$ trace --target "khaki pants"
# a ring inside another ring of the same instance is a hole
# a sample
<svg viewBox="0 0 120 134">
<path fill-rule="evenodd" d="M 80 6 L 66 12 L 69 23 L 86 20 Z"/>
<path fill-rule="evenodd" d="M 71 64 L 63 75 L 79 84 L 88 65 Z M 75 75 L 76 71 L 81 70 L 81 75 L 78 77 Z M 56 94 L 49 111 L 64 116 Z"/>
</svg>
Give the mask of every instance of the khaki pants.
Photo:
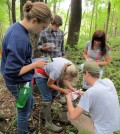
<svg viewBox="0 0 120 134">
<path fill-rule="evenodd" d="M 94 134 L 94 125 L 90 117 L 83 114 L 75 120 L 71 120 L 69 119 L 69 115 L 68 113 L 68 118 L 73 125 L 77 128 L 79 132 L 84 131 L 88 132 L 88 134 Z"/>
</svg>

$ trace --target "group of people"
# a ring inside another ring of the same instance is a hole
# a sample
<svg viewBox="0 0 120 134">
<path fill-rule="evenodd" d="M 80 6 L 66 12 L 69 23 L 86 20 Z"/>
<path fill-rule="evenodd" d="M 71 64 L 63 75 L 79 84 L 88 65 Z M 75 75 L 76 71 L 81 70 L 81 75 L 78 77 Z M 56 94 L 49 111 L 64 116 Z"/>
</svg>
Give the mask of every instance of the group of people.
<svg viewBox="0 0 120 134">
<path fill-rule="evenodd" d="M 6 85 L 8 89 L 13 95 L 17 100 L 21 89 L 21 85 L 24 85 L 29 82 L 30 92 L 27 100 L 23 108 L 16 107 L 18 111 L 17 126 L 17 134 L 25 134 L 29 133 L 28 124 L 28 120 L 33 107 L 33 100 L 32 89 L 33 91 L 32 79 L 34 78 L 37 85 L 41 93 L 42 97 L 43 107 L 43 111 L 46 123 L 45 125 L 47 129 L 49 129 L 55 132 L 61 132 L 63 128 L 54 124 L 51 117 L 51 104 L 54 99 L 57 95 L 59 91 L 60 92 L 66 95 L 67 104 L 68 110 L 68 118 L 74 126 L 75 125 L 78 129 L 81 124 L 77 124 L 78 121 L 80 121 L 82 116 L 84 116 L 84 111 L 89 112 L 91 118 L 89 119 L 92 126 L 91 134 L 93 132 L 96 134 L 111 134 L 116 131 L 120 129 L 120 108 L 117 94 L 116 90 L 112 81 L 106 78 L 102 80 L 101 77 L 103 73 L 103 66 L 104 66 L 110 63 L 110 52 L 109 48 L 106 44 L 105 32 L 102 30 L 98 30 L 94 33 L 91 41 L 87 42 L 84 51 L 85 62 L 82 70 L 83 72 L 83 79 L 89 87 L 86 92 L 78 91 L 70 84 L 77 79 L 78 75 L 78 71 L 73 63 L 69 60 L 64 57 L 65 53 L 64 42 L 64 32 L 58 28 L 63 24 L 61 16 L 55 15 L 53 18 L 51 12 L 49 8 L 45 3 L 39 2 L 33 2 L 28 1 L 23 8 L 24 15 L 24 19 L 19 22 L 14 23 L 7 31 L 4 37 L 2 45 L 2 54 L 1 71 Z M 34 33 L 40 33 L 38 43 L 38 50 L 42 53 L 42 57 L 46 57 L 50 56 L 53 60 L 50 62 L 46 62 L 46 60 L 37 60 L 32 63 L 32 49 L 29 37 L 29 32 Z M 72 92 L 74 92 L 81 97 L 77 107 L 74 109 L 72 102 Z M 59 86 L 58 81 L 63 81 L 65 88 Z M 84 117 L 82 121 L 84 122 Z"/>
</svg>

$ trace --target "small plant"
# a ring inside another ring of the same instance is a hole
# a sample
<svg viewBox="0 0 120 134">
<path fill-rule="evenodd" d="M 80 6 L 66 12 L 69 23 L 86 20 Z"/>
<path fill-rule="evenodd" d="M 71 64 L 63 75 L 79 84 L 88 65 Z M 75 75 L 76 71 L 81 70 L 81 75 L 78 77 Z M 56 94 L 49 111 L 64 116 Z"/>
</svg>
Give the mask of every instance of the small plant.
<svg viewBox="0 0 120 134">
<path fill-rule="evenodd" d="M 82 132 L 78 132 L 78 134 L 90 134 L 90 132 L 84 131 L 80 131 Z"/>
<path fill-rule="evenodd" d="M 75 127 L 71 125 L 67 127 L 66 128 L 65 134 L 78 134 L 78 131 L 76 127 L 75 129 Z"/>
</svg>

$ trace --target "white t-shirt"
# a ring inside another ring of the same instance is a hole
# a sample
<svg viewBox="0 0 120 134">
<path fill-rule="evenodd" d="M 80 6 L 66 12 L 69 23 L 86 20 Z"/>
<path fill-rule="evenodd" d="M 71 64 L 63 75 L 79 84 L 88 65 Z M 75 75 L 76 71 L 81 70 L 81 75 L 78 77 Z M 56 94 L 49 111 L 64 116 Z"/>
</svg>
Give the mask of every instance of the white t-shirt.
<svg viewBox="0 0 120 134">
<path fill-rule="evenodd" d="M 49 62 L 48 64 L 44 66 L 44 69 L 46 73 L 52 80 L 56 80 L 60 79 L 63 66 L 68 63 L 72 63 L 72 62 L 66 59 L 61 57 L 56 57 L 58 58 L 52 58 L 53 60 L 53 62 Z M 40 74 L 36 74 L 36 77 L 41 77 L 46 78 L 46 77 Z"/>
<path fill-rule="evenodd" d="M 80 107 L 89 113 L 94 123 L 95 129 L 95 134 L 113 134 L 114 131 L 120 130 L 120 107 L 116 90 L 112 81 L 107 78 L 106 78 L 102 80 L 101 79 L 97 80 L 93 86 L 86 91 L 84 96 L 82 96 L 78 104 L 78 107 Z"/>
</svg>

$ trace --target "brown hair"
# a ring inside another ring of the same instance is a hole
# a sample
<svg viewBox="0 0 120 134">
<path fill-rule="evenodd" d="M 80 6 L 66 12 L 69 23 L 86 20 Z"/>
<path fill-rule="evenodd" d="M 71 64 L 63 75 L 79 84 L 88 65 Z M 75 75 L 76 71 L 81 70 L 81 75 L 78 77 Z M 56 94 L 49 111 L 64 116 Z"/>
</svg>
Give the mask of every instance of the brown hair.
<svg viewBox="0 0 120 134">
<path fill-rule="evenodd" d="M 97 73 L 88 72 L 91 76 L 95 78 L 99 78 L 101 76 L 99 75 L 101 74 Z M 86 74 L 86 71 L 85 71 L 82 73 Z"/>
<path fill-rule="evenodd" d="M 59 15 L 55 15 L 53 18 L 53 20 L 51 22 L 52 25 L 56 24 L 57 25 L 61 26 L 63 23 L 62 19 Z"/>
<path fill-rule="evenodd" d="M 46 23 L 48 20 L 48 18 L 51 22 L 52 18 L 52 14 L 49 7 L 47 6 L 48 5 L 42 2 L 36 2 L 32 3 L 31 1 L 27 1 L 25 5 L 23 7 L 24 17 L 29 20 L 33 19 L 31 18 L 36 18 L 38 23 Z"/>
<path fill-rule="evenodd" d="M 106 35 L 104 31 L 102 30 L 96 30 L 93 35 L 92 38 L 92 44 L 91 49 L 94 49 L 94 40 L 99 41 L 101 41 L 101 46 L 100 44 L 101 50 L 101 54 L 104 55 L 106 54 L 107 49 L 109 49 L 109 48 L 106 43 Z"/>
</svg>

